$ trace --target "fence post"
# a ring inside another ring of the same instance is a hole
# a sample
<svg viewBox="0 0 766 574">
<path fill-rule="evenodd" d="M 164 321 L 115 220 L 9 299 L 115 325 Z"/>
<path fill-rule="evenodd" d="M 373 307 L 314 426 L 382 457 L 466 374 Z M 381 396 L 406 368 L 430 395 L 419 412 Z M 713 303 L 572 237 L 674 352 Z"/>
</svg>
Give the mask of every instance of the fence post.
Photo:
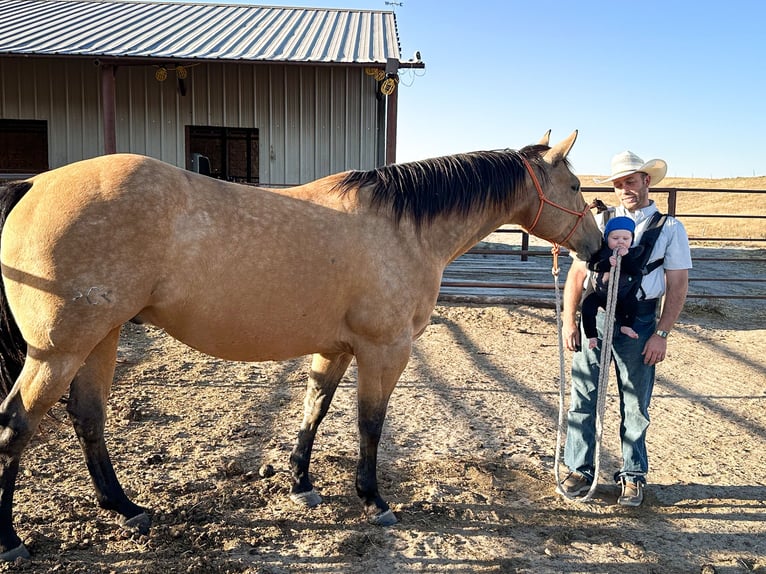
<svg viewBox="0 0 766 574">
<path fill-rule="evenodd" d="M 676 211 L 677 189 L 668 189 L 668 214 L 675 217 Z"/>
<path fill-rule="evenodd" d="M 522 236 L 521 247 L 522 251 L 521 256 L 521 261 L 528 262 L 528 255 L 527 253 L 529 249 L 529 234 L 526 232 L 522 232 Z"/>
</svg>

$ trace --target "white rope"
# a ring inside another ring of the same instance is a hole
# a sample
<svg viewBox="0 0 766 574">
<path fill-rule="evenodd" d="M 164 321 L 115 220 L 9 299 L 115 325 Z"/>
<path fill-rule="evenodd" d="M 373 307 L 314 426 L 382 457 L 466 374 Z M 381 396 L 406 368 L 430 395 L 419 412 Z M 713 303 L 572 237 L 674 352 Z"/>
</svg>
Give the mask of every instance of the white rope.
<svg viewBox="0 0 766 574">
<path fill-rule="evenodd" d="M 587 494 L 582 497 L 573 496 L 562 492 L 563 496 L 569 499 L 583 502 L 591 500 L 597 489 L 600 466 L 600 455 L 603 432 L 603 417 L 605 410 L 611 358 L 615 311 L 617 300 L 621 263 L 621 259 L 616 250 L 612 253 L 616 258 L 616 265 L 610 270 L 605 311 L 604 328 L 597 395 L 595 431 L 596 430 L 594 458 L 594 478 Z M 559 358 L 560 372 L 558 424 L 554 468 L 554 476 L 557 486 L 561 483 L 559 472 L 562 440 L 565 430 L 564 416 L 565 410 L 566 379 L 565 372 L 562 326 L 560 318 L 561 310 L 561 300 L 558 281 L 558 270 L 554 269 L 554 282 L 556 297 L 556 317 L 558 328 Z M 587 344 L 583 339 L 581 345 Z"/>
<path fill-rule="evenodd" d="M 559 286 L 559 270 L 555 265 L 553 270 L 556 305 L 556 321 L 558 328 L 559 366 L 560 371 L 559 382 L 559 403 L 558 422 L 556 438 L 554 469 L 554 476 L 557 487 L 561 482 L 559 472 L 560 462 L 561 444 L 564 431 L 564 417 L 565 407 L 564 400 L 566 388 L 566 381 L 563 342 L 563 338 L 561 318 L 561 298 Z"/>
</svg>

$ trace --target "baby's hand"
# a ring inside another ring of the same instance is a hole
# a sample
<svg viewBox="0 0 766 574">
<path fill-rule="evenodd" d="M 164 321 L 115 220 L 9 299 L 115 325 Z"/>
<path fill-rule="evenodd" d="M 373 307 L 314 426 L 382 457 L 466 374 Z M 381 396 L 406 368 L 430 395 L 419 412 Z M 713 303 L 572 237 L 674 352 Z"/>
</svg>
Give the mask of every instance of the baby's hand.
<svg viewBox="0 0 766 574">
<path fill-rule="evenodd" d="M 616 266 L 616 257 L 614 256 L 610 256 L 609 260 L 612 267 Z"/>
<path fill-rule="evenodd" d="M 628 252 L 629 251 L 628 248 L 623 247 L 619 247 L 621 248 L 618 248 L 618 255 L 623 256 L 625 256 Z"/>
</svg>

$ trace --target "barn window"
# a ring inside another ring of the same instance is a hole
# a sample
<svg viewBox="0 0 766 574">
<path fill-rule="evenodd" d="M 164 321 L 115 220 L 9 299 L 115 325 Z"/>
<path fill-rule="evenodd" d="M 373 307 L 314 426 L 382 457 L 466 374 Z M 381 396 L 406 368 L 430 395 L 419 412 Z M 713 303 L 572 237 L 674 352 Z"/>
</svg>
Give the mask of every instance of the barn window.
<svg viewBox="0 0 766 574">
<path fill-rule="evenodd" d="M 192 169 L 220 179 L 255 184 L 259 183 L 258 128 L 233 128 L 209 126 L 186 126 L 187 169 Z"/>
<path fill-rule="evenodd" d="M 43 120 L 22 120 L 0 119 L 0 173 L 7 174 L 35 174 L 48 170 L 48 143 L 47 122 Z"/>
</svg>

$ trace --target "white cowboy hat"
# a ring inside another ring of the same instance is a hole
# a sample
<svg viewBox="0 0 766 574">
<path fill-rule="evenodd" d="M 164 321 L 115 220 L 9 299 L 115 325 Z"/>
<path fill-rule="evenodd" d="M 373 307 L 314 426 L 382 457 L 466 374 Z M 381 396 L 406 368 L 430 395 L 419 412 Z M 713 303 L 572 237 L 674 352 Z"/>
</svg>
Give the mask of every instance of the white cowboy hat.
<svg viewBox="0 0 766 574">
<path fill-rule="evenodd" d="M 598 184 L 603 183 L 610 182 L 637 172 L 644 172 L 651 176 L 651 184 L 656 185 L 665 177 L 667 170 L 667 165 L 665 161 L 660 159 L 653 159 L 645 162 L 638 156 L 629 150 L 613 156 L 611 163 L 611 176 L 601 179 L 594 178 L 594 182 Z"/>
</svg>

